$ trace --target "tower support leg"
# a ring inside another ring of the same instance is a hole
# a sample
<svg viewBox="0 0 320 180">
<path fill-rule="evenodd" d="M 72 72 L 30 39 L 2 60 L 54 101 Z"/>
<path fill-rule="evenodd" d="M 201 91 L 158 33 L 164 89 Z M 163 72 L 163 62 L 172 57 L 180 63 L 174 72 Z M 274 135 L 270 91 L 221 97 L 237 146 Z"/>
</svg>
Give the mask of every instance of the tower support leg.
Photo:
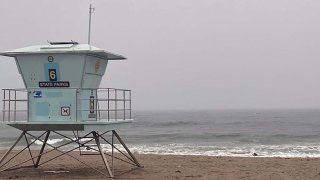
<svg viewBox="0 0 320 180">
<path fill-rule="evenodd" d="M 87 166 L 108 177 L 114 178 L 114 158 L 121 161 L 138 167 L 142 167 L 138 161 L 115 130 L 107 131 L 104 133 L 100 134 L 96 131 L 93 131 L 87 134 L 83 137 L 76 136 L 76 139 L 69 138 L 68 136 L 62 134 L 55 131 L 45 130 L 41 135 L 37 136 L 30 134 L 29 131 L 23 131 L 12 146 L 10 148 L 2 157 L 0 160 L 0 172 L 10 169 L 15 168 L 25 163 L 32 161 L 33 163 L 32 167 L 36 168 L 53 160 L 63 155 L 67 155 L 75 159 L 81 163 Z M 67 146 L 72 143 L 75 143 L 82 147 L 86 148 L 95 152 L 96 153 L 81 154 L 84 155 L 99 155 L 102 159 L 106 170 L 107 168 L 108 173 L 105 172 L 105 170 L 101 171 L 98 169 L 93 167 L 69 153 L 79 148 L 78 147 L 70 149 L 67 151 L 59 149 Z M 54 133 L 70 141 L 64 143 L 57 146 L 52 145 L 48 143 L 49 136 Z M 27 146 L 17 153 L 8 159 L 9 155 L 21 140 L 22 136 L 26 138 Z M 14 164 L 11 160 L 15 158 L 28 148 L 31 158 L 21 162 Z M 32 155 L 29 147 L 39 140 L 43 143 L 39 152 L 37 156 Z M 45 155 L 53 151 L 57 151 L 61 153 L 44 162 L 40 162 L 42 157 L 47 156 Z M 111 145 L 112 149 L 110 153 L 103 151 L 101 146 L 101 142 L 104 143 L 104 140 L 107 144 Z M 128 159 L 123 159 L 120 157 L 114 156 L 114 150 L 116 150 Z M 108 133 L 108 132 L 112 133 L 111 140 L 111 144 L 107 139 L 102 136 Z M 120 150 L 117 146 L 113 145 L 115 141 L 119 142 L 125 150 L 125 151 Z M 109 166 L 106 156 L 110 156 L 111 158 L 112 167 Z M 30 144 L 26 135 L 27 135 L 34 139 Z M 94 145 L 88 144 L 92 141 L 96 141 Z M 81 141 L 82 138 L 89 138 L 89 140 Z M 46 147 L 49 147 L 48 151 L 44 151 Z M 10 166 L 2 169 L 5 165 Z M 118 140 L 114 140 L 114 136 L 116 139 Z M 46 136 L 43 138 L 44 134 Z"/>
<path fill-rule="evenodd" d="M 25 131 L 23 131 L 16 141 L 10 148 L 3 156 L 0 161 L 0 166 L 2 163 L 5 159 L 10 153 L 21 139 L 25 134 Z"/>
<path fill-rule="evenodd" d="M 101 147 L 99 137 L 95 131 L 92 132 L 92 133 L 96 143 L 101 156 L 103 161 L 105 165 L 107 170 L 108 170 L 109 175 L 112 179 L 114 177 L 112 172 L 110 168 L 104 153 Z"/>
<path fill-rule="evenodd" d="M 131 152 L 124 142 L 123 141 L 115 130 L 112 130 L 112 132 L 116 137 L 121 144 L 125 149 L 130 156 L 134 162 L 138 167 L 142 167 L 138 161 L 135 157 Z"/>
<path fill-rule="evenodd" d="M 42 154 L 47 143 L 48 137 L 49 139 L 50 131 L 47 131 L 47 133 L 41 148 L 39 154 L 39 155 L 35 164 L 34 166 L 36 169 L 39 165 L 40 160 L 42 156 Z"/>
</svg>

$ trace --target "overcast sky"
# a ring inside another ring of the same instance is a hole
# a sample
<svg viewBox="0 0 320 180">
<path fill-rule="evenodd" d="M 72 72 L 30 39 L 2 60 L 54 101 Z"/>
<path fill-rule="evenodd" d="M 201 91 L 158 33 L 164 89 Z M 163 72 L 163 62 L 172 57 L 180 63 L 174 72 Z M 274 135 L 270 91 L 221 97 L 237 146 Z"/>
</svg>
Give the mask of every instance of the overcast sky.
<svg viewBox="0 0 320 180">
<path fill-rule="evenodd" d="M 319 81 L 320 73 L 320 1 L 316 0 L 159 0 L 98 0 L 94 1 L 76 0 L 27 0 L 2 0 L 0 7 L 0 52 L 32 45 L 46 44 L 47 40 L 52 41 L 66 41 L 73 40 L 82 43 L 87 43 L 88 23 L 88 7 L 91 2 L 96 9 L 93 15 L 92 26 L 92 45 L 127 57 L 128 61 L 114 61 L 109 63 L 106 74 L 100 87 L 128 88 L 133 90 L 133 100 L 134 109 L 174 109 L 285 108 L 320 108 L 320 85 Z M 0 88 L 10 88 L 23 87 L 22 81 L 18 74 L 13 59 L 0 57 Z"/>
</svg>

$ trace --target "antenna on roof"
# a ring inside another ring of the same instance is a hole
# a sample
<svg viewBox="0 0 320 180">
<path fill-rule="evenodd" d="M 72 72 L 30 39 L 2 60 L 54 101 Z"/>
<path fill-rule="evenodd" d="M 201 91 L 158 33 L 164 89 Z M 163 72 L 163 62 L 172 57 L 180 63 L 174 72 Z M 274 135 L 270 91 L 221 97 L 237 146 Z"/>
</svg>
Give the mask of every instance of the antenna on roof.
<svg viewBox="0 0 320 180">
<path fill-rule="evenodd" d="M 91 17 L 92 13 L 96 10 L 94 9 L 96 8 L 92 7 L 92 4 L 90 4 L 89 11 L 89 23 L 88 38 L 88 43 L 90 46 L 90 42 L 91 30 Z"/>
</svg>

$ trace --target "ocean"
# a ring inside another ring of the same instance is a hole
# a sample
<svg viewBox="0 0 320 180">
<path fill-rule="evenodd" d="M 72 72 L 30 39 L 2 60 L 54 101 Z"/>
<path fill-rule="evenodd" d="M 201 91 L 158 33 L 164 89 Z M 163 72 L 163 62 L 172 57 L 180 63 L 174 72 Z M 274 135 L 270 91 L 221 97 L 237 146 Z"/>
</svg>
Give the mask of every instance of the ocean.
<svg viewBox="0 0 320 180">
<path fill-rule="evenodd" d="M 203 110 L 139 111 L 133 111 L 134 123 L 129 127 L 118 131 L 131 150 L 143 154 L 159 154 L 182 155 L 226 156 L 250 157 L 255 153 L 260 157 L 320 157 L 320 109 L 306 109 L 302 110 Z M 7 126 L 0 125 L 0 149 L 7 149 L 12 144 L 20 132 Z M 65 139 L 54 139 L 54 137 L 50 139 L 50 143 L 54 144 L 63 142 Z M 41 143 L 37 144 L 40 148 Z"/>
</svg>

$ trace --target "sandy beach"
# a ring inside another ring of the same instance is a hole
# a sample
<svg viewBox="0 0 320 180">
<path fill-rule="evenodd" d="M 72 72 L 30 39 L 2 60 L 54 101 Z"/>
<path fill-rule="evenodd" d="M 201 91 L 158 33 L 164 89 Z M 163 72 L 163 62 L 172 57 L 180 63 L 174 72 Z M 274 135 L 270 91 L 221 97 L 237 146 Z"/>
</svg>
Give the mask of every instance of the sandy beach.
<svg viewBox="0 0 320 180">
<path fill-rule="evenodd" d="M 320 159 L 316 158 L 275 158 L 253 157 L 219 157 L 197 156 L 152 155 L 140 155 L 136 154 L 136 156 L 144 168 L 135 168 L 128 164 L 115 161 L 115 179 L 129 180 L 130 179 L 154 179 L 158 180 L 165 179 L 225 179 L 320 179 Z M 103 175 L 98 173 L 90 168 L 67 156 L 63 156 L 55 160 L 38 168 L 28 167 L 5 171 L 0 173 L 0 179 L 100 179 L 107 178 Z M 81 160 L 102 171 L 107 172 L 104 168 L 100 156 L 81 156 Z M 17 159 L 19 161 L 23 160 L 26 155 L 27 152 Z M 52 154 L 42 159 L 43 161 L 55 154 Z M 73 152 L 72 155 L 78 156 L 78 152 Z M 25 165 L 31 165 L 30 163 Z"/>
</svg>

